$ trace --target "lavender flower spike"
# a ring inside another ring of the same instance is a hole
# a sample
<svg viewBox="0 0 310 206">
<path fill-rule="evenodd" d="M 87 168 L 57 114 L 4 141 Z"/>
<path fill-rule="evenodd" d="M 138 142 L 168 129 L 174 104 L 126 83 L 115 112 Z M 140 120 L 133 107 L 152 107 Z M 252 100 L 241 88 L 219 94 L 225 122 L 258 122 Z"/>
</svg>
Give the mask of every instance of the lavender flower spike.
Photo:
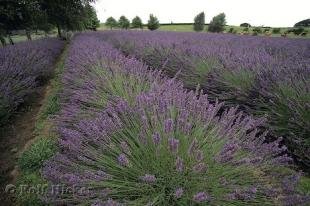
<svg viewBox="0 0 310 206">
<path fill-rule="evenodd" d="M 200 192 L 196 193 L 193 197 L 193 201 L 194 201 L 198 203 L 204 202 L 208 200 L 209 199 L 208 195 L 204 192 Z"/>
<path fill-rule="evenodd" d="M 169 148 L 172 153 L 177 153 L 178 151 L 179 144 L 179 140 L 174 138 L 169 138 L 168 141 Z"/>
<path fill-rule="evenodd" d="M 178 199 L 182 197 L 184 191 L 183 188 L 177 188 L 175 191 L 174 195 L 176 199 Z"/>
<path fill-rule="evenodd" d="M 119 164 L 122 166 L 129 166 L 129 161 L 125 154 L 123 154 L 123 153 L 119 155 L 117 159 Z"/>
</svg>

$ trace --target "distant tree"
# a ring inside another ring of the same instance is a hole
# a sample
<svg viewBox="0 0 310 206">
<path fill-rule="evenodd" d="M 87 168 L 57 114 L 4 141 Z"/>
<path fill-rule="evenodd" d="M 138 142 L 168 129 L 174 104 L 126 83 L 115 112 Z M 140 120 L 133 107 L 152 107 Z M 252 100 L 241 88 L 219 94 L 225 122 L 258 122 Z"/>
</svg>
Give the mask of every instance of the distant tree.
<svg viewBox="0 0 310 206">
<path fill-rule="evenodd" d="M 123 29 L 128 29 L 130 25 L 130 23 L 128 19 L 124 16 L 121 16 L 118 22 L 119 27 Z"/>
<path fill-rule="evenodd" d="M 208 31 L 213 32 L 220 32 L 224 31 L 226 22 L 226 17 L 224 13 L 220 13 L 220 14 L 214 17 L 213 18 L 210 23 L 208 27 Z"/>
<path fill-rule="evenodd" d="M 194 23 L 193 27 L 194 31 L 202 31 L 204 30 L 205 22 L 205 16 L 204 12 L 199 13 L 196 17 L 195 15 L 194 21 Z"/>
<path fill-rule="evenodd" d="M 87 29 L 95 30 L 100 26 L 100 22 L 97 17 L 96 11 L 95 11 L 94 7 L 89 4 L 85 6 L 85 14 L 84 27 Z"/>
<path fill-rule="evenodd" d="M 296 27 L 310 27 L 310 19 L 307 19 L 303 20 L 299 22 L 298 22 L 293 26 Z"/>
<path fill-rule="evenodd" d="M 147 26 L 149 30 L 153 31 L 154 30 L 158 29 L 160 25 L 159 22 L 159 20 L 152 14 L 150 14 L 150 15 Z"/>
<path fill-rule="evenodd" d="M 277 34 L 278 34 L 282 31 L 281 30 L 280 28 L 273 28 L 272 31 L 272 33 Z"/>
<path fill-rule="evenodd" d="M 132 23 L 132 28 L 138 28 L 142 29 L 143 27 L 142 21 L 140 17 L 136 16 L 137 17 L 133 18 Z"/>
<path fill-rule="evenodd" d="M 240 24 L 240 27 L 250 27 L 252 26 L 248 23 L 244 23 Z"/>
<path fill-rule="evenodd" d="M 111 30 L 113 27 L 117 27 L 117 21 L 112 17 L 110 17 L 106 20 L 105 24 L 108 28 L 109 26 Z"/>
<path fill-rule="evenodd" d="M 296 35 L 299 35 L 303 33 L 305 29 L 302 27 L 297 27 L 293 29 L 293 33 Z"/>
<path fill-rule="evenodd" d="M 260 34 L 262 33 L 262 29 L 259 27 L 255 27 L 254 29 L 253 27 L 253 32 L 257 32 L 255 33 Z"/>
</svg>

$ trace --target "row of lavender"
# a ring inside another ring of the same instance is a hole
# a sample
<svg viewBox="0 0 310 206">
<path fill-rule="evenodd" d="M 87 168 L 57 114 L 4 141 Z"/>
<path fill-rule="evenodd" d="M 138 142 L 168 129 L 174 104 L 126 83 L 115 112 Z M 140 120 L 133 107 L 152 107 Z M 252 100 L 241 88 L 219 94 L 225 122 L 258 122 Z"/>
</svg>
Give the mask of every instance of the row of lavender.
<svg viewBox="0 0 310 206">
<path fill-rule="evenodd" d="M 7 121 L 16 110 L 20 104 L 24 102 L 26 97 L 45 79 L 52 74 L 53 65 L 60 53 L 64 45 L 63 41 L 58 40 L 55 38 L 50 38 L 29 42 L 25 42 L 12 46 L 8 46 L 0 49 L 0 125 L 5 124 Z"/>
<path fill-rule="evenodd" d="M 290 159 L 286 154 L 286 148 L 278 146 L 281 139 L 265 144 L 264 139 L 267 133 L 258 129 L 263 122 L 244 115 L 235 108 L 225 109 L 224 113 L 219 111 L 224 109 L 223 104 L 216 102 L 212 105 L 208 100 L 208 96 L 201 93 L 185 90 L 181 82 L 164 77 L 159 70 L 151 71 L 143 63 L 131 58 L 127 58 L 102 39 L 100 33 L 85 33 L 75 36 L 70 46 L 63 78 L 62 109 L 57 120 L 59 136 L 59 152 L 44 164 L 43 175 L 52 185 L 49 193 L 42 198 L 50 204 L 69 205 L 179 205 L 298 205 L 307 204 L 310 199 L 299 192 L 297 186 L 300 175 L 290 168 Z"/>
<path fill-rule="evenodd" d="M 267 116 L 268 126 L 275 136 L 283 136 L 285 145 L 288 146 L 289 150 L 304 167 L 310 169 L 310 59 L 310 39 L 293 39 L 240 36 L 224 34 L 202 34 L 190 33 L 156 32 L 113 31 L 102 33 L 102 37 L 110 42 L 116 47 L 122 50 L 126 55 L 130 55 L 140 59 L 150 66 L 164 70 L 170 76 L 176 76 L 184 83 L 186 88 L 192 89 L 199 85 L 209 96 L 213 101 L 217 98 L 229 105 L 239 105 L 242 110 L 258 116 Z"/>
</svg>

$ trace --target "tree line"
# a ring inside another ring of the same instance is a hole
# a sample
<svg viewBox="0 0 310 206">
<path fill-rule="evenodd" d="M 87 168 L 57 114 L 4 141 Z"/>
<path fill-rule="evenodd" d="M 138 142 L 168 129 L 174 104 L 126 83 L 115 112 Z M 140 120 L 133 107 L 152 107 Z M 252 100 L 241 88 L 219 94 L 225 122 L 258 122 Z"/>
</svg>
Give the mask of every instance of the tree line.
<svg viewBox="0 0 310 206">
<path fill-rule="evenodd" d="M 64 37 L 63 34 L 68 31 L 75 31 L 88 29 L 95 30 L 99 25 L 99 21 L 95 9 L 91 4 L 96 0 L 21 0 L 1 0 L 0 5 L 0 40 L 3 45 L 6 44 L 4 36 L 8 38 L 11 44 L 13 44 L 11 36 L 13 30 L 24 30 L 28 39 L 31 40 L 31 32 L 40 30 L 47 33 L 56 28 L 59 37 Z"/>
<path fill-rule="evenodd" d="M 134 17 L 130 23 L 129 19 L 124 16 L 121 16 L 118 21 L 115 18 L 111 17 L 110 17 L 106 20 L 105 25 L 111 29 L 116 28 L 126 29 L 133 28 L 143 29 L 143 25 L 144 25 L 140 17 L 138 16 Z M 149 19 L 147 23 L 147 28 L 150 30 L 155 30 L 159 28 L 160 24 L 158 18 L 152 14 L 150 14 Z"/>
</svg>

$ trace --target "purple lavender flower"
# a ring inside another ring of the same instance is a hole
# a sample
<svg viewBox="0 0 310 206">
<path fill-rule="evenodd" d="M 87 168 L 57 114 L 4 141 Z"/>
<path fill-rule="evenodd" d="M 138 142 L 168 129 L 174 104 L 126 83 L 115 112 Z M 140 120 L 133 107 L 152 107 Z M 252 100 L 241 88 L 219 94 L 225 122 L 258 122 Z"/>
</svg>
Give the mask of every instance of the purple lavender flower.
<svg viewBox="0 0 310 206">
<path fill-rule="evenodd" d="M 184 191 L 183 188 L 177 188 L 174 193 L 175 198 L 178 199 L 182 197 Z"/>
<path fill-rule="evenodd" d="M 193 201 L 198 202 L 196 203 L 200 203 L 203 202 L 208 201 L 209 197 L 208 196 L 205 192 L 200 192 L 196 193 L 193 197 Z"/>
<path fill-rule="evenodd" d="M 125 167 L 129 166 L 129 161 L 126 155 L 122 153 L 122 154 L 119 155 L 117 159 L 119 164 L 122 166 L 126 166 Z"/>
<path fill-rule="evenodd" d="M 159 144 L 161 140 L 160 134 L 158 133 L 156 133 L 152 135 L 153 142 L 155 145 L 159 145 Z"/>
<path fill-rule="evenodd" d="M 165 119 L 164 125 L 164 129 L 165 133 L 169 133 L 173 131 L 173 120 L 171 119 L 167 119 L 166 121 Z"/>
<path fill-rule="evenodd" d="M 174 138 L 169 138 L 168 141 L 169 148 L 172 153 L 177 153 L 178 151 L 179 144 L 179 140 Z"/>
<path fill-rule="evenodd" d="M 155 175 L 147 174 L 143 175 L 145 176 L 140 176 L 139 179 L 147 183 L 153 183 L 157 180 L 156 179 Z"/>
</svg>

